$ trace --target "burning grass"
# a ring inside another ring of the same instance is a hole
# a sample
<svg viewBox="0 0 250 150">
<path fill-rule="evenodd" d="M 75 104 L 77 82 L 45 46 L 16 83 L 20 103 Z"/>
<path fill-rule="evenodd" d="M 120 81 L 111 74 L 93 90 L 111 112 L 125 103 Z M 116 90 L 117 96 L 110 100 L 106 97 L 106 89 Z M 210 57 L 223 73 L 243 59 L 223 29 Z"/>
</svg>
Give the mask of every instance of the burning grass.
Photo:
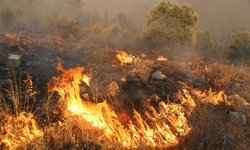
<svg viewBox="0 0 250 150">
<path fill-rule="evenodd" d="M 134 103 L 127 106 L 118 92 L 111 93 L 114 100 L 110 101 L 100 88 L 100 86 L 104 81 L 95 84 L 91 83 L 91 78 L 97 79 L 89 74 L 81 74 L 86 69 L 82 67 L 78 67 L 71 69 L 65 69 L 60 65 L 57 67 L 58 77 L 53 77 L 48 84 L 48 92 L 55 95 L 49 97 L 49 102 L 54 101 L 59 107 L 54 107 L 46 106 L 43 113 L 48 117 L 44 125 L 32 112 L 31 101 L 35 99 L 32 90 L 32 79 L 30 76 L 24 81 L 25 85 L 19 86 L 16 77 L 10 75 L 10 79 L 1 84 L 9 83 L 8 88 L 2 88 L 1 91 L 5 91 L 1 96 L 1 119 L 0 140 L 2 149 L 74 149 L 81 149 L 85 148 L 94 149 L 224 149 L 232 149 L 247 148 L 249 145 L 250 134 L 249 123 L 250 115 L 249 106 L 245 104 L 249 103 L 249 73 L 248 68 L 243 67 L 239 68 L 232 66 L 220 64 L 211 64 L 205 61 L 201 58 L 196 59 L 189 63 L 181 63 L 170 61 L 162 57 L 157 60 L 158 65 L 156 69 L 144 61 L 130 65 L 119 66 L 127 69 L 136 68 L 142 83 L 149 86 L 139 90 L 151 90 L 153 83 L 163 86 L 158 94 L 154 94 L 150 98 L 141 96 L 139 105 L 133 98 Z M 247 123 L 242 125 L 231 121 L 230 116 L 230 112 L 235 112 L 240 113 L 246 116 Z M 168 77 L 162 81 L 155 81 L 151 79 L 150 74 L 155 70 L 159 70 Z M 54 49 L 58 49 L 68 41 L 50 36 L 58 44 L 46 44 Z M 90 99 L 82 98 L 80 86 L 84 84 L 89 89 Z M 119 62 L 126 63 L 127 53 L 120 51 L 116 51 Z M 58 118 L 51 119 L 50 109 L 61 109 Z M 191 83 L 198 79 L 204 84 L 210 88 L 200 88 Z M 178 89 L 164 97 L 160 93 L 168 92 L 168 86 L 172 86 Z M 230 100 L 231 95 L 237 98 L 234 94 L 239 94 L 245 101 L 241 103 L 238 99 L 234 100 Z M 190 76 L 187 81 L 180 76 L 188 72 Z M 76 43 L 67 42 L 72 43 L 66 48 L 81 46 Z M 0 38 L 18 39 L 18 36 L 7 36 Z M 22 41 L 14 40 L 16 45 L 21 44 L 23 47 Z M 102 102 L 98 101 L 98 96 L 102 96 Z M 39 44 L 40 40 L 32 42 Z M 108 61 L 113 64 L 118 62 L 112 61 Z M 125 79 L 124 84 L 130 83 Z M 158 63 L 158 61 L 164 61 L 164 63 Z M 122 103 L 125 105 L 119 105 L 116 103 Z M 180 71 L 185 72 L 180 75 Z M 59 97 L 59 101 L 54 100 Z M 129 74 L 127 70 L 125 74 Z"/>
</svg>

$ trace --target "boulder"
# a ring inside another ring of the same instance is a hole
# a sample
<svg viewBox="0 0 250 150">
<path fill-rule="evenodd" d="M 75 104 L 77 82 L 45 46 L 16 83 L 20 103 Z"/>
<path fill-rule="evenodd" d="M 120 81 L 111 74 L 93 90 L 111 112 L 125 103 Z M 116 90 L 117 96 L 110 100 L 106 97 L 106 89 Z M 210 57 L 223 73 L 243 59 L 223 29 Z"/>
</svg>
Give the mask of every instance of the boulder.
<svg viewBox="0 0 250 150">
<path fill-rule="evenodd" d="M 246 125 L 246 121 L 247 122 L 245 114 L 244 114 L 237 112 L 230 112 L 229 114 L 230 122 L 235 123 L 241 125 Z"/>
<path fill-rule="evenodd" d="M 147 57 L 146 54 L 142 53 L 144 54 L 141 54 L 141 58 L 143 58 L 143 59 Z"/>
<path fill-rule="evenodd" d="M 156 71 L 156 72 L 152 74 L 152 78 L 158 80 L 164 80 L 166 77 L 166 75 L 162 74 L 161 71 Z"/>
<path fill-rule="evenodd" d="M 23 48 L 19 46 L 18 47 L 18 48 L 20 52 L 24 52 L 24 48 Z"/>
<path fill-rule="evenodd" d="M 233 94 L 235 95 L 228 96 L 228 100 L 231 101 L 233 101 L 235 105 L 239 105 L 248 106 L 249 104 L 246 100 L 238 95 L 239 94 Z"/>
<path fill-rule="evenodd" d="M 126 64 L 130 64 L 134 62 L 133 61 L 134 59 L 132 57 L 128 56 L 125 58 Z"/>
</svg>

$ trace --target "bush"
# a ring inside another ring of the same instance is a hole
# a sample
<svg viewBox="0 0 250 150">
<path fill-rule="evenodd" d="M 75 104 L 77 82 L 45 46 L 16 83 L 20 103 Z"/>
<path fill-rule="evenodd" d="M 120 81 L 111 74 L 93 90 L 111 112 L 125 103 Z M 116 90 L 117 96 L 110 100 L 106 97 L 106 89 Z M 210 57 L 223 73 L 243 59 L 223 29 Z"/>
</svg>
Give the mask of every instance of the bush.
<svg viewBox="0 0 250 150">
<path fill-rule="evenodd" d="M 196 37 L 197 35 L 196 42 L 196 46 L 195 44 L 196 49 L 200 51 L 200 52 L 204 52 L 206 49 L 210 48 L 214 45 L 214 41 L 212 36 L 211 31 L 208 27 L 206 30 L 202 31 L 200 31 L 196 32 Z"/>
<path fill-rule="evenodd" d="M 59 35 L 63 38 L 68 38 L 68 36 L 74 34 L 79 31 L 80 31 L 79 27 L 79 23 L 76 21 L 72 19 L 69 19 L 64 15 L 58 18 L 54 18 L 51 16 L 47 15 L 46 18 L 47 26 L 51 34 Z"/>
<path fill-rule="evenodd" d="M 170 1 L 166 2 L 165 0 L 161 2 L 158 5 L 151 9 L 147 15 L 146 38 L 147 39 L 155 43 L 162 45 L 172 46 L 176 44 L 187 45 L 193 45 L 195 42 L 195 34 L 194 29 L 198 23 L 198 19 L 199 17 L 198 15 L 190 5 L 185 3 L 181 5 L 177 4 L 173 4 L 172 5 Z"/>
<path fill-rule="evenodd" d="M 14 10 L 7 6 L 3 7 L 0 11 L 0 19 L 3 26 L 6 31 L 10 30 L 9 29 L 10 24 L 16 20 L 16 15 L 17 17 L 15 10 Z"/>
<path fill-rule="evenodd" d="M 232 33 L 230 38 L 229 45 L 229 46 L 231 50 L 229 54 L 229 56 L 233 57 L 232 56 L 233 53 L 235 57 L 238 56 L 242 58 L 242 57 L 249 56 L 250 54 L 250 33 L 247 31 L 240 31 L 237 33 Z"/>
</svg>

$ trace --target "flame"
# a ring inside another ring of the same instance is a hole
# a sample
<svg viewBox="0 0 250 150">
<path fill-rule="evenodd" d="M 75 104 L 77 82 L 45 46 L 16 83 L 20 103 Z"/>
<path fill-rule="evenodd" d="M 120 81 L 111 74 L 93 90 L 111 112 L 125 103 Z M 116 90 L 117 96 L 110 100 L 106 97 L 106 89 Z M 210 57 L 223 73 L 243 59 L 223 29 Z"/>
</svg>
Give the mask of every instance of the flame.
<svg viewBox="0 0 250 150">
<path fill-rule="evenodd" d="M 49 91 L 57 91 L 66 105 L 64 112 L 64 116 L 70 120 L 82 130 L 86 130 L 86 125 L 90 129 L 95 131 L 104 136 L 100 136 L 105 143 L 101 142 L 103 148 L 108 148 L 112 142 L 117 144 L 120 148 L 133 149 L 139 149 L 143 146 L 156 149 L 158 148 L 162 149 L 174 146 L 180 143 L 180 138 L 188 134 L 191 129 L 188 125 L 187 120 L 184 114 L 184 107 L 180 105 L 170 103 L 166 104 L 163 100 L 159 104 L 159 110 L 156 110 L 152 105 L 145 104 L 146 111 L 142 115 L 134 109 L 133 112 L 134 114 L 133 119 L 129 120 L 126 127 L 120 122 L 116 114 L 105 101 L 97 104 L 92 104 L 88 102 L 82 101 L 79 92 L 79 85 L 87 75 L 82 75 L 83 67 L 77 67 L 74 69 L 63 69 L 60 63 L 57 69 L 61 76 L 55 77 L 48 83 Z M 92 139 L 93 142 L 97 142 L 101 139 Z M 183 97 L 186 104 L 189 100 Z M 154 97 L 159 98 L 156 94 Z M 130 119 L 128 116 L 126 119 Z M 125 115 L 123 111 L 123 115 Z"/>
<path fill-rule="evenodd" d="M 164 57 L 160 55 L 157 59 L 159 61 L 167 61 L 167 58 L 164 58 Z"/>
<path fill-rule="evenodd" d="M 2 122 L 0 130 L 1 132 L 0 136 L 1 138 L 0 145 L 3 144 L 10 149 L 15 149 L 23 147 L 25 147 L 25 145 L 30 143 L 36 139 L 43 136 L 43 132 L 37 128 L 36 121 L 35 121 L 32 113 L 21 112 L 18 117 L 13 117 L 12 115 L 2 114 L 1 115 Z"/>
<path fill-rule="evenodd" d="M 126 52 L 117 50 L 118 54 L 116 54 L 117 57 L 120 62 L 124 63 L 128 63 L 127 59 L 126 58 L 128 55 Z"/>
</svg>

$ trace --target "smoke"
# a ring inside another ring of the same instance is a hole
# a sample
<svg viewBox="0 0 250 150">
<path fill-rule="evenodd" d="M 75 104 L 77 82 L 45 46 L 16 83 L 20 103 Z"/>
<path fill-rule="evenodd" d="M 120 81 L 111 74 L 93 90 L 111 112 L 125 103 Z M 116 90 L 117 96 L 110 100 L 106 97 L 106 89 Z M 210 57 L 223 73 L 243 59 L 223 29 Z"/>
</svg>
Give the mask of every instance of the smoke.
<svg viewBox="0 0 250 150">
<path fill-rule="evenodd" d="M 203 0 L 205 1 L 197 0 L 171 0 L 172 3 L 182 3 L 184 2 L 189 3 L 193 6 L 195 10 L 200 16 L 199 23 L 195 30 L 205 30 L 206 28 L 210 28 L 214 36 L 218 36 L 227 33 L 236 32 L 241 29 L 242 30 L 250 30 L 250 0 L 241 0 L 237 1 L 233 0 Z M 143 28 L 146 24 L 146 13 L 151 9 L 153 5 L 157 5 L 161 0 L 107 0 L 103 1 L 97 0 L 82 0 L 83 5 L 81 9 L 83 13 L 91 12 L 95 9 L 99 11 L 101 16 L 103 12 L 107 7 L 111 21 L 115 17 L 122 11 L 131 19 L 136 26 Z M 55 16 L 59 16 L 65 14 L 71 17 L 73 13 L 74 9 L 67 8 L 66 4 L 66 0 L 5 0 L 0 0 L 0 7 L 7 6 L 13 7 L 13 8 L 17 7 L 21 8 L 24 12 L 23 16 L 19 19 L 26 25 L 31 25 L 31 18 L 38 17 L 43 25 L 45 24 L 45 18 L 46 14 Z"/>
</svg>

